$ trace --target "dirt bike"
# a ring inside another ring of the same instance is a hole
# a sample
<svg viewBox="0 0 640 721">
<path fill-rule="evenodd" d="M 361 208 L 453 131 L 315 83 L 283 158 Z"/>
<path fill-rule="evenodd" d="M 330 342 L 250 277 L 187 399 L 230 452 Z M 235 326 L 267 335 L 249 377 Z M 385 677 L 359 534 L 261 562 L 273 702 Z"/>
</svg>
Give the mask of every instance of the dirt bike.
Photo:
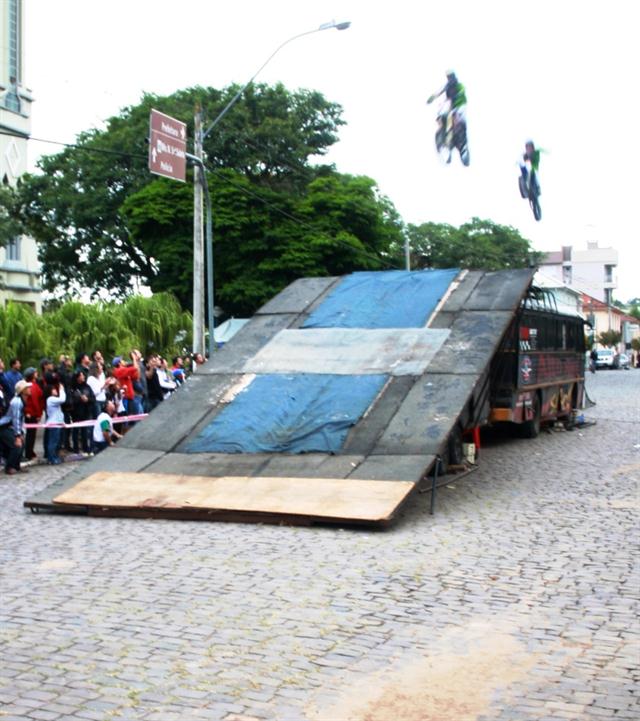
<svg viewBox="0 0 640 721">
<path fill-rule="evenodd" d="M 527 175 L 521 174 L 518 179 L 520 194 L 523 199 L 528 199 L 536 221 L 540 221 L 541 217 L 541 207 L 538 199 L 540 194 L 540 187 L 538 182 L 537 173 L 530 167 Z"/>
<path fill-rule="evenodd" d="M 436 120 L 438 126 L 435 135 L 435 139 L 436 149 L 440 155 L 444 149 L 448 152 L 447 164 L 451 162 L 453 149 L 457 149 L 460 155 L 460 159 L 464 166 L 469 166 L 470 158 L 468 147 L 466 122 L 463 117 L 457 114 L 455 110 L 448 110 L 448 104 L 439 109 Z M 431 103 L 434 98 L 433 96 L 426 102 Z"/>
</svg>

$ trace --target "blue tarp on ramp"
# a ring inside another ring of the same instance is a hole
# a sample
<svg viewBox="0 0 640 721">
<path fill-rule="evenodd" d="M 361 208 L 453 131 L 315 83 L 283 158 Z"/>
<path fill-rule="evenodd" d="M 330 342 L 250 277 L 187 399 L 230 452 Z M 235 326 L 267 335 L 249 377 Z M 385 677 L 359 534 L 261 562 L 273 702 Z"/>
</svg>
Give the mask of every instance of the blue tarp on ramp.
<svg viewBox="0 0 640 721">
<path fill-rule="evenodd" d="M 247 453 L 280 452 L 297 453 L 312 452 L 339 453 L 349 430 L 361 417 L 384 386 L 388 376 L 382 374 L 354 376 L 344 375 L 310 374 L 258 376 L 184 449 L 190 453 Z"/>
<path fill-rule="evenodd" d="M 357 272 L 345 277 L 303 324 L 302 328 L 359 328 L 370 329 L 393 328 L 419 328 L 424 326 L 451 283 L 459 273 L 458 269 L 440 270 L 369 272 Z"/>
</svg>

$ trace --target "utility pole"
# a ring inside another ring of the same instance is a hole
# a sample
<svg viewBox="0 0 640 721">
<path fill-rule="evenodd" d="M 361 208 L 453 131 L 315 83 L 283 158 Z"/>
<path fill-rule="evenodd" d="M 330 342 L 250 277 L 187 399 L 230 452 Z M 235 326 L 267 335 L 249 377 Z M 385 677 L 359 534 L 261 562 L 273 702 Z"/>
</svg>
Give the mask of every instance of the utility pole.
<svg viewBox="0 0 640 721">
<path fill-rule="evenodd" d="M 197 107 L 194 119 L 194 155 L 200 160 L 199 164 L 194 165 L 194 192 L 193 235 L 193 352 L 205 354 L 204 336 L 204 253 L 203 230 L 203 189 L 201 175 L 203 171 L 202 164 L 203 156 L 202 133 L 202 121 L 201 108 Z"/>
<path fill-rule="evenodd" d="M 345 30 L 350 26 L 350 22 L 337 22 L 333 20 L 313 30 L 301 33 L 290 38 L 277 47 L 274 51 L 240 90 L 234 96 L 204 132 L 202 128 L 202 117 L 201 108 L 197 107 L 194 122 L 194 164 L 194 229 L 193 250 L 194 254 L 193 275 L 193 352 L 205 354 L 204 331 L 205 324 L 204 299 L 204 267 L 203 190 L 206 194 L 207 206 L 207 226 L 206 230 L 207 252 L 207 285 L 210 338 L 209 339 L 209 353 L 212 357 L 215 347 L 214 331 L 215 321 L 213 262 L 212 215 L 211 204 L 203 163 L 203 141 L 218 124 L 260 72 L 283 47 L 297 38 L 330 29 Z"/>
</svg>

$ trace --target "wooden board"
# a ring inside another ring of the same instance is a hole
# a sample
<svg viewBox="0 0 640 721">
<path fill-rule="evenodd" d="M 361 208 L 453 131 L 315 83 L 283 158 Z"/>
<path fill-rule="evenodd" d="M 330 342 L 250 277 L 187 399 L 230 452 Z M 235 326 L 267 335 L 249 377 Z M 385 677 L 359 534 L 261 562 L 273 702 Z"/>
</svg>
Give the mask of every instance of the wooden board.
<svg viewBox="0 0 640 721">
<path fill-rule="evenodd" d="M 417 485 L 409 481 L 382 481 L 326 478 L 252 477 L 216 477 L 150 473 L 97 472 L 52 499 L 55 506 L 82 506 L 113 510 L 117 509 L 200 512 L 207 509 L 239 513 L 244 517 L 251 514 L 287 517 L 307 517 L 314 520 L 378 524 L 386 524 Z"/>
</svg>

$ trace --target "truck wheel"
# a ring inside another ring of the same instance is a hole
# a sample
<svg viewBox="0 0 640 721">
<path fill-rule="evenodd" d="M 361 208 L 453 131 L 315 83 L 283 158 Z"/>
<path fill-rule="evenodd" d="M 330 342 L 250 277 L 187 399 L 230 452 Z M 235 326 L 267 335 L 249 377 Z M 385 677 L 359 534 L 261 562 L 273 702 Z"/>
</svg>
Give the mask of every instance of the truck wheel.
<svg viewBox="0 0 640 721">
<path fill-rule="evenodd" d="M 520 435 L 524 438 L 534 438 L 539 435 L 541 424 L 541 407 L 539 394 L 535 393 L 533 400 L 533 419 L 523 422 L 520 426 Z"/>
<path fill-rule="evenodd" d="M 443 458 L 444 472 L 450 466 L 461 465 L 464 463 L 463 440 L 463 435 L 460 426 L 456 423 L 449 436 L 445 453 Z"/>
</svg>

